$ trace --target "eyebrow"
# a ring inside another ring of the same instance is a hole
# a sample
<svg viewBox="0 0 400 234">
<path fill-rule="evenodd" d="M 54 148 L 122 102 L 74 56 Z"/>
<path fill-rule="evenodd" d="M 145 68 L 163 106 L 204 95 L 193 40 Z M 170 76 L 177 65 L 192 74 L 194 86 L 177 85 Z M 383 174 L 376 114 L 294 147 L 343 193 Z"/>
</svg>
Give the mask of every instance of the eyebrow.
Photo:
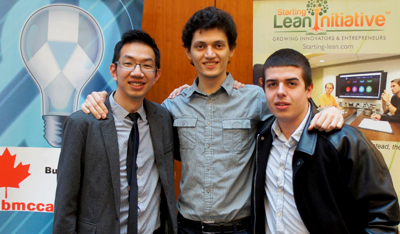
<svg viewBox="0 0 400 234">
<path fill-rule="evenodd" d="M 215 43 L 213 44 L 218 43 L 222 43 L 226 44 L 227 42 L 224 40 L 218 40 L 212 43 Z"/>
<path fill-rule="evenodd" d="M 125 58 L 132 59 L 136 60 L 136 58 L 128 55 L 125 55 L 121 58 Z M 150 61 L 154 62 L 153 58 L 146 58 L 141 60 L 145 61 Z"/>
<path fill-rule="evenodd" d="M 283 80 L 286 81 L 300 81 L 300 79 L 296 77 L 292 77 L 294 78 L 290 78 Z M 277 79 L 270 79 L 266 78 L 265 82 L 270 82 L 277 81 Z"/>
<path fill-rule="evenodd" d="M 213 41 L 212 44 L 221 43 L 227 44 L 226 43 L 226 41 L 224 40 L 216 40 L 218 41 Z M 197 43 L 207 44 L 205 41 L 197 40 L 199 41 L 194 41 L 193 44 L 199 44 Z"/>
</svg>

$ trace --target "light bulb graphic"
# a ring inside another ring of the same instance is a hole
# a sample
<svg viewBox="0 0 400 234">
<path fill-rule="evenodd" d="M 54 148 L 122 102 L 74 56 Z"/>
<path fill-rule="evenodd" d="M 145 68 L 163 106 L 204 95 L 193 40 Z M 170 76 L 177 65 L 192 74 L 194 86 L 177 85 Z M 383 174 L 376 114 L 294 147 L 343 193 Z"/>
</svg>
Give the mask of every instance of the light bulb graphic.
<svg viewBox="0 0 400 234">
<path fill-rule="evenodd" d="M 42 104 L 42 116 L 45 125 L 44 136 L 48 143 L 54 147 L 60 147 L 62 139 L 62 125 L 66 118 L 78 108 L 79 96 L 84 86 L 97 70 L 102 60 L 104 51 L 104 38 L 100 27 L 96 20 L 87 12 L 77 6 L 64 4 L 51 4 L 40 9 L 35 12 L 29 17 L 24 26 L 21 33 L 20 44 L 20 50 L 22 59 L 27 69 L 37 84 L 41 92 Z"/>
</svg>

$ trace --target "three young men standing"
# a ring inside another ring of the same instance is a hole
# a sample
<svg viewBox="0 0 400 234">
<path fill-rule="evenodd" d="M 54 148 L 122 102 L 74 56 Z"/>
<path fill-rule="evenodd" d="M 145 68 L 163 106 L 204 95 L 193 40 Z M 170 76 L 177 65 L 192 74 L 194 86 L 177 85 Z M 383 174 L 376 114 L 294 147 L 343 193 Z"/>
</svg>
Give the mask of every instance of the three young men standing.
<svg viewBox="0 0 400 234">
<path fill-rule="evenodd" d="M 173 125 L 177 130 L 179 138 L 179 153 L 175 158 L 182 161 L 181 195 L 178 199 L 178 233 L 250 233 L 252 228 L 257 227 L 256 233 L 260 233 L 258 227 L 259 221 L 254 227 L 250 221 L 250 216 L 256 214 L 251 212 L 251 191 L 254 166 L 259 164 L 258 158 L 255 162 L 253 153 L 256 146 L 256 130 L 265 121 L 272 118 L 265 101 L 271 102 L 266 91 L 267 99 L 259 87 L 249 86 L 237 90 L 233 88 L 233 79 L 231 74 L 227 73 L 227 66 L 230 57 L 234 54 L 237 34 L 235 25 L 231 16 L 225 12 L 213 7 L 209 7 L 195 13 L 189 20 L 185 26 L 182 36 L 187 57 L 197 70 L 198 76 L 191 87 L 183 92 L 180 96 L 172 100 L 166 100 L 163 104 L 169 111 L 173 119 Z M 288 100 L 274 103 L 272 98 L 272 104 L 270 108 L 278 111 L 279 117 L 288 120 L 295 116 L 297 121 L 303 122 L 304 109 L 300 108 L 296 111 L 284 112 L 294 107 Z M 94 93 L 83 105 L 84 112 L 94 111 L 96 116 L 107 112 L 98 94 Z M 329 117 L 325 119 L 324 115 L 314 115 L 321 118 L 315 118 L 311 123 L 307 123 L 307 127 L 322 126 L 326 129 L 329 124 L 321 124 L 326 120 L 330 123 L 334 119 L 329 129 L 342 125 L 343 121 L 340 112 L 333 118 Z M 295 92 L 293 100 L 298 101 L 300 106 L 308 105 L 308 93 Z M 301 82 L 300 77 L 290 77 L 291 81 L 286 84 L 291 86 Z M 282 128 L 290 131 L 296 130 L 297 126 L 287 124 Z M 257 189 L 253 196 L 266 196 L 265 192 Z M 265 152 L 255 156 L 267 158 L 269 152 Z M 259 207 L 263 208 L 264 204 L 258 200 L 254 200 Z M 267 171 L 257 171 L 255 175 L 261 174 Z M 257 209 L 257 215 L 263 214 Z M 305 128 L 303 132 L 309 132 Z M 276 73 L 281 70 L 277 68 Z"/>
</svg>

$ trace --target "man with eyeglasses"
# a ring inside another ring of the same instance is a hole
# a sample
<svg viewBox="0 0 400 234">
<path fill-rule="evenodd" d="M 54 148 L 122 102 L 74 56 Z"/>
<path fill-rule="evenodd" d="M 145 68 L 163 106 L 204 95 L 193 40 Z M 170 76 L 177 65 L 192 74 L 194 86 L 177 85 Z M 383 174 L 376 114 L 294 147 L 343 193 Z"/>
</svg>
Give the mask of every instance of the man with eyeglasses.
<svg viewBox="0 0 400 234">
<path fill-rule="evenodd" d="M 161 74 L 160 65 L 160 52 L 154 40 L 145 32 L 138 30 L 132 30 L 123 34 L 121 41 L 116 44 L 112 63 L 110 67 L 111 75 L 117 83 L 117 89 L 107 97 L 105 104 L 110 111 L 105 119 L 98 120 L 94 116 L 85 114 L 81 111 L 76 112 L 69 116 L 64 124 L 62 144 L 57 176 L 58 183 L 56 192 L 53 233 L 147 233 L 177 233 L 175 192 L 174 187 L 174 176 L 173 133 L 171 119 L 168 111 L 160 105 L 145 99 L 145 95 L 159 79 Z M 129 144 L 140 137 L 133 150 Z M 138 135 L 130 138 L 131 129 Z M 139 116 L 137 120 L 129 116 L 133 115 Z M 134 150 L 138 153 L 131 154 Z"/>
</svg>

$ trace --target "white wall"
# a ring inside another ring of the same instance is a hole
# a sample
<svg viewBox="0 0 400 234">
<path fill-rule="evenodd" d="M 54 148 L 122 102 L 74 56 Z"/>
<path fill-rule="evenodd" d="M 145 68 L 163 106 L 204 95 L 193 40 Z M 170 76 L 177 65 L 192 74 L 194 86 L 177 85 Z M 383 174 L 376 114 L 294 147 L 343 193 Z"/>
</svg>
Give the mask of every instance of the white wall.
<svg viewBox="0 0 400 234">
<path fill-rule="evenodd" d="M 324 85 L 329 82 L 336 84 L 336 77 L 338 74 L 345 73 L 372 71 L 382 70 L 387 72 L 386 90 L 391 94 L 390 85 L 390 81 L 397 78 L 400 78 L 400 56 L 394 57 L 372 60 L 365 62 L 361 61 L 356 63 L 351 63 L 332 66 L 313 69 L 312 71 L 314 87 L 312 97 L 314 101 L 318 102 L 318 97 L 325 92 Z M 370 104 L 378 105 L 379 110 L 381 106 L 381 100 L 350 99 L 339 98 L 335 97 L 337 102 L 343 102 L 363 103 L 367 102 Z M 335 94 L 336 90 L 332 93 Z"/>
</svg>

